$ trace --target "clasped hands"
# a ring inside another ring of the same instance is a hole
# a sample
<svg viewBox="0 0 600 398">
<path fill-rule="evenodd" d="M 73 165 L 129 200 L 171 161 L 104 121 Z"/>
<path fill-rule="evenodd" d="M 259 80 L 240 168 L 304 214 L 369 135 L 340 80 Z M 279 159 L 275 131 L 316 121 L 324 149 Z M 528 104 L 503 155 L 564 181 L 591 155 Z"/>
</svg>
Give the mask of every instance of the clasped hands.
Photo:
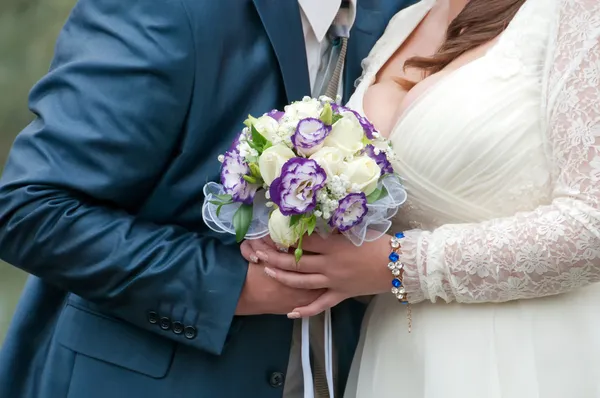
<svg viewBox="0 0 600 398">
<path fill-rule="evenodd" d="M 281 252 L 270 238 L 244 241 L 241 247 L 242 256 L 251 263 L 251 267 L 263 267 L 263 272 L 278 283 L 289 289 L 289 292 L 304 293 L 304 303 L 301 302 L 287 313 L 288 317 L 293 319 L 317 315 L 349 298 L 378 294 L 389 291 L 391 275 L 386 265 L 389 252 L 389 237 L 385 235 L 376 241 L 366 243 L 357 247 L 342 235 L 332 235 L 324 239 L 314 234 L 303 239 L 304 254 L 298 263 L 293 254 Z M 270 298 L 274 301 L 285 299 L 276 295 Z"/>
</svg>

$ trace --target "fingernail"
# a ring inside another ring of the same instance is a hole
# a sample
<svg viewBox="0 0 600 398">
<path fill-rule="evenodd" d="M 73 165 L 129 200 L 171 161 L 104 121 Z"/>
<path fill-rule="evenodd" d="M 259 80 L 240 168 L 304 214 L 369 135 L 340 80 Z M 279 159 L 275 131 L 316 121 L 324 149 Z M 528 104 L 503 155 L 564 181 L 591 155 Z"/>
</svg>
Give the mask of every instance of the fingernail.
<svg viewBox="0 0 600 398">
<path fill-rule="evenodd" d="M 276 274 L 274 270 L 267 267 L 265 267 L 264 270 L 265 274 L 270 277 L 273 278 L 277 277 L 276 276 Z"/>
<path fill-rule="evenodd" d="M 250 261 L 254 263 L 258 263 L 259 262 L 259 258 L 254 254 L 250 255 Z"/>
<path fill-rule="evenodd" d="M 261 260 L 265 262 L 269 261 L 268 260 L 268 258 L 267 254 L 261 251 L 257 251 L 256 254 L 260 260 Z"/>
<path fill-rule="evenodd" d="M 296 312 L 292 312 L 287 315 L 287 317 L 290 319 L 297 319 L 301 318 L 301 317 L 300 313 Z"/>
</svg>

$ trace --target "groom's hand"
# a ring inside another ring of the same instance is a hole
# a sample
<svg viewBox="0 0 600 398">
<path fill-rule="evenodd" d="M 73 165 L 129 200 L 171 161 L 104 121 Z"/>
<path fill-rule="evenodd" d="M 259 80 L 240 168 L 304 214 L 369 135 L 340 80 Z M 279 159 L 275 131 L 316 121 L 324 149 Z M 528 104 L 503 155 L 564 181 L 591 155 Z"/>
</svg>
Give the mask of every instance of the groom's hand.
<svg viewBox="0 0 600 398">
<path fill-rule="evenodd" d="M 313 302 L 323 294 L 325 290 L 312 290 L 298 289 L 285 286 L 274 279 L 265 274 L 263 265 L 250 262 L 247 276 L 238 304 L 236 311 L 236 315 L 287 314 L 295 308 L 306 306 Z"/>
</svg>

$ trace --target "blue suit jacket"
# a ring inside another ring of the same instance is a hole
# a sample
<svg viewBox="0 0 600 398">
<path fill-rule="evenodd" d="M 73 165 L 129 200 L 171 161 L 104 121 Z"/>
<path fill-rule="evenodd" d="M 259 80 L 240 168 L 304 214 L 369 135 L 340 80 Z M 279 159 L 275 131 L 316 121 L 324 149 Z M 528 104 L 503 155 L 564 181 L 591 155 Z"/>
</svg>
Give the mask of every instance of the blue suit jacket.
<svg viewBox="0 0 600 398">
<path fill-rule="evenodd" d="M 289 354 L 292 322 L 281 316 L 235 317 L 234 312 L 248 267 L 231 236 L 216 236 L 203 225 L 201 214 L 203 184 L 218 177 L 217 156 L 230 145 L 247 114 L 259 114 L 310 94 L 299 10 L 297 0 L 81 0 L 75 7 L 60 36 L 51 70 L 31 91 L 30 106 L 37 118 L 16 138 L 0 183 L 0 258 L 34 275 L 28 282 L 0 356 L 0 398 L 232 397 L 280 397 Z M 409 2 L 397 0 L 359 0 L 356 22 L 350 39 L 344 92 L 349 95 L 360 72 L 360 63 L 383 31 L 390 17 Z M 340 385 L 344 384 L 358 336 L 362 307 L 353 301 L 336 307 L 334 333 L 339 355 Z"/>
</svg>

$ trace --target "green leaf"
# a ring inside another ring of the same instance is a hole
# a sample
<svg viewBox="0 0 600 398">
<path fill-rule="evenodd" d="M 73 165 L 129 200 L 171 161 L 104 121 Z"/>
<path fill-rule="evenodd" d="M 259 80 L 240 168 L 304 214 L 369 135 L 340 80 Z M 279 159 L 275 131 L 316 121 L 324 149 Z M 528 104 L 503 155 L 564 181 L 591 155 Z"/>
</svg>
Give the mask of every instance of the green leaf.
<svg viewBox="0 0 600 398">
<path fill-rule="evenodd" d="M 248 145 L 253 149 L 260 153 L 261 153 L 262 149 L 263 148 L 252 141 L 247 141 Z"/>
<path fill-rule="evenodd" d="M 256 145 L 260 149 L 256 149 L 260 152 L 262 152 L 265 145 L 267 144 L 268 140 L 252 125 L 251 129 L 252 143 Z"/>
<path fill-rule="evenodd" d="M 289 226 L 292 227 L 293 227 L 299 224 L 303 216 L 304 215 L 294 215 L 290 217 L 290 222 Z"/>
<path fill-rule="evenodd" d="M 247 182 L 251 184 L 257 184 L 258 182 L 258 181 L 255 177 L 246 175 L 242 176 L 242 178 Z"/>
<path fill-rule="evenodd" d="M 252 205 L 242 204 L 235 213 L 233 217 L 233 223 L 236 234 L 236 242 L 241 243 L 247 233 L 252 220 L 253 213 L 253 209 Z"/>
<path fill-rule="evenodd" d="M 316 227 L 316 222 L 317 220 L 315 215 L 314 214 L 307 220 L 306 225 L 307 233 L 310 237 L 314 231 Z"/>
<path fill-rule="evenodd" d="M 367 197 L 367 203 L 371 204 L 386 196 L 388 194 L 387 193 L 386 189 L 382 186 L 380 189 L 379 187 L 369 195 Z"/>
<path fill-rule="evenodd" d="M 221 206 L 228 205 L 233 203 L 233 201 L 225 201 L 227 202 L 216 200 L 212 200 L 208 202 L 210 203 L 217 206 Z"/>
<path fill-rule="evenodd" d="M 244 125 L 249 128 L 251 128 L 252 124 L 256 121 L 257 121 L 257 119 L 251 115 L 248 115 L 248 118 L 244 121 Z"/>
<path fill-rule="evenodd" d="M 332 118 L 332 125 L 336 123 L 338 121 L 344 117 L 340 114 L 334 114 Z"/>
<path fill-rule="evenodd" d="M 222 202 L 231 202 L 233 198 L 232 195 L 228 194 L 224 194 L 220 195 L 213 195 Z"/>
<path fill-rule="evenodd" d="M 373 142 L 369 139 L 368 139 L 366 135 L 364 135 L 362 141 L 363 145 L 366 146 L 373 144 L 371 143 Z"/>
<path fill-rule="evenodd" d="M 216 210 L 216 214 L 218 218 L 220 215 L 221 210 L 223 206 L 223 204 L 222 204 L 218 206 Z"/>
<path fill-rule="evenodd" d="M 324 106 L 320 116 L 320 120 L 326 125 L 330 126 L 333 122 L 333 111 L 330 103 L 326 103 Z"/>
</svg>

